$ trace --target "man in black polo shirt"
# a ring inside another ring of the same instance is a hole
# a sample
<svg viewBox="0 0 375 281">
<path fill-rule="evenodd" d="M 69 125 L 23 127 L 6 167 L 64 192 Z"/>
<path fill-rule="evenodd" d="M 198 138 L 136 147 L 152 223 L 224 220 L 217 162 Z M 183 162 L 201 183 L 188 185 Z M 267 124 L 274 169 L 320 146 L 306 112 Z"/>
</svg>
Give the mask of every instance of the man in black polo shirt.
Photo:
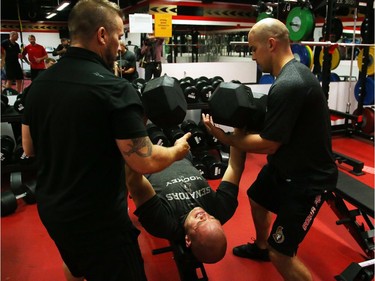
<svg viewBox="0 0 375 281">
<path fill-rule="evenodd" d="M 264 261 L 270 260 L 285 280 L 312 281 L 312 276 L 308 269 L 297 256 L 297 249 L 307 233 L 326 198 L 327 191 L 335 189 L 338 172 L 332 153 L 329 112 L 325 96 L 318 80 L 307 67 L 295 60 L 291 51 L 288 29 L 281 21 L 268 17 L 256 23 L 250 31 L 248 37 L 249 45 L 252 50 L 252 57 L 263 71 L 277 77 L 268 94 L 264 127 L 259 134 L 228 135 L 214 125 L 207 114 L 202 116 L 207 129 L 221 142 L 251 153 L 267 154 L 268 163 L 262 168 L 256 180 L 248 190 L 248 194 L 256 233 L 255 242 L 238 246 L 233 249 L 233 254 L 240 257 Z M 273 220 L 272 212 L 278 216 Z"/>
<path fill-rule="evenodd" d="M 126 280 L 139 281 L 146 280 L 141 254 L 137 239 L 139 232 L 132 224 L 129 217 L 126 196 L 124 162 L 140 173 L 152 173 L 162 170 L 175 161 L 184 158 L 189 151 L 188 134 L 176 141 L 175 146 L 168 148 L 152 145 L 144 125 L 144 115 L 141 102 L 135 89 L 126 81 L 115 76 L 111 71 L 119 48 L 119 41 L 124 34 L 123 17 L 121 10 L 116 4 L 107 0 L 81 0 L 74 7 L 70 13 L 68 25 L 72 41 L 72 45 L 58 63 L 40 75 L 31 85 L 26 103 L 22 128 L 23 146 L 26 155 L 36 155 L 38 171 L 36 194 L 39 215 L 49 234 L 54 241 L 66 266 L 65 273 L 69 280 L 120 281 Z"/>
</svg>

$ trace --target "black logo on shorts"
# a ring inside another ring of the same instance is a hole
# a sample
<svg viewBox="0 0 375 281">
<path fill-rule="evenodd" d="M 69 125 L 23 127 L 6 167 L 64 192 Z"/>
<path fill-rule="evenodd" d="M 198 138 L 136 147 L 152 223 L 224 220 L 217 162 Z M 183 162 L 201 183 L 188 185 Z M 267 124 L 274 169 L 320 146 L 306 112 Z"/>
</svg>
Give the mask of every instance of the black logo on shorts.
<svg viewBox="0 0 375 281">
<path fill-rule="evenodd" d="M 282 226 L 278 226 L 275 233 L 273 234 L 272 235 L 275 242 L 279 244 L 284 242 L 285 238 L 283 231 L 283 227 Z"/>
</svg>

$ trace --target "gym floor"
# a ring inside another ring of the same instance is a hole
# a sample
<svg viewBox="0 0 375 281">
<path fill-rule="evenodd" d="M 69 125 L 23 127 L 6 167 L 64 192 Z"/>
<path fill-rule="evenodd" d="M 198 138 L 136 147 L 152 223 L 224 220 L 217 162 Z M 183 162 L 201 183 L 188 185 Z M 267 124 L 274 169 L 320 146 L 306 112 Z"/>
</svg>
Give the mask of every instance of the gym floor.
<svg viewBox="0 0 375 281">
<path fill-rule="evenodd" d="M 1 280 L 18 281 L 65 281 L 61 266 L 62 261 L 53 243 L 41 223 L 37 213 L 36 205 L 26 205 L 20 202 L 19 206 L 15 213 L 9 216 L 1 218 Z M 239 206 L 233 218 L 226 223 L 224 227 L 228 237 L 228 249 L 225 258 L 218 263 L 204 266 L 210 281 L 226 281 L 230 280 L 239 281 L 277 281 L 282 279 L 270 263 L 257 262 L 232 256 L 232 247 L 251 241 L 254 234 L 246 193 L 248 186 L 252 183 L 261 167 L 265 162 L 265 156 L 248 154 L 245 171 L 240 185 Z M 334 276 L 339 274 L 351 263 L 364 261 L 364 253 L 345 227 L 336 225 L 337 217 L 328 205 L 324 204 L 312 228 L 300 248 L 298 253 L 300 258 L 311 271 L 315 281 L 335 281 Z M 145 266 L 149 281 L 179 281 L 177 270 L 170 252 L 152 256 L 152 250 L 163 247 L 168 246 L 168 241 L 150 236 L 144 231 L 132 214 L 135 225 L 142 231 L 139 240 L 144 258 Z M 374 143 L 359 138 L 333 137 L 333 147 L 335 151 L 364 162 L 365 175 L 352 177 L 374 188 Z M 9 178 L 5 173 L 2 177 L 2 189 L 9 187 Z M 346 173 L 352 168 L 342 163 L 340 170 Z M 209 181 L 214 189 L 218 186 L 219 180 Z M 130 201 L 130 213 L 134 212 L 134 205 Z"/>
</svg>

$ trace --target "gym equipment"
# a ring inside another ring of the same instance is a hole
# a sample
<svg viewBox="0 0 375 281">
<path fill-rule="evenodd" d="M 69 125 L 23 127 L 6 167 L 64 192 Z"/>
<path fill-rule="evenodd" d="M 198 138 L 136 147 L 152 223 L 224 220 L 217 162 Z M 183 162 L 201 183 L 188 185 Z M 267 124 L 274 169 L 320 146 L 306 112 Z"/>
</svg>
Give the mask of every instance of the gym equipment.
<svg viewBox="0 0 375 281">
<path fill-rule="evenodd" d="M 5 191 L 1 193 L 1 217 L 6 216 L 11 214 L 15 212 L 17 208 L 18 204 L 17 200 L 22 199 L 23 199 L 26 204 L 36 204 L 35 193 L 36 182 L 34 181 L 29 183 L 25 184 L 22 185 L 23 193 L 16 195 L 11 191 L 9 190 Z"/>
<path fill-rule="evenodd" d="M 221 160 L 221 156 L 220 152 L 216 149 L 212 149 L 210 150 L 206 150 L 195 154 L 195 155 L 201 162 L 206 167 L 207 171 L 206 179 L 219 179 L 223 177 L 227 165 L 223 164 Z"/>
<path fill-rule="evenodd" d="M 204 264 L 196 260 L 196 259 L 191 252 L 191 250 L 185 247 L 183 242 L 179 241 L 173 241 L 169 240 L 170 246 L 157 249 L 154 249 L 152 252 L 153 255 L 162 254 L 162 253 L 171 252 L 173 253 L 173 259 L 175 262 L 179 273 L 180 281 L 208 281 L 208 277 L 204 267 Z"/>
<path fill-rule="evenodd" d="M 132 86 L 139 92 L 137 93 L 142 93 L 146 84 L 146 83 L 145 79 L 141 78 L 137 78 L 132 82 Z"/>
<path fill-rule="evenodd" d="M 267 96 L 262 94 L 254 94 L 249 87 L 244 85 L 230 82 L 222 82 L 212 95 L 209 101 L 209 106 L 214 122 L 220 124 L 238 128 L 246 128 L 251 131 L 259 131 L 263 126 Z"/>
<path fill-rule="evenodd" d="M 4 90 L 3 88 L 2 94 L 8 96 L 17 95 L 19 94 L 15 89 L 11 88 L 5 88 Z"/>
<path fill-rule="evenodd" d="M 186 101 L 182 90 L 178 82 L 174 79 L 166 75 L 148 81 L 142 93 L 141 98 L 146 115 L 154 124 L 160 127 L 170 127 L 181 123 L 185 117 L 187 109 L 187 101 Z"/>
<path fill-rule="evenodd" d="M 146 126 L 149 137 L 153 144 L 168 147 L 170 146 L 170 143 L 167 137 L 161 129 L 155 125 L 151 123 Z"/>
<path fill-rule="evenodd" d="M 343 33 L 343 25 L 340 19 L 338 18 L 332 18 L 331 25 L 331 31 L 329 35 L 330 41 L 337 42 L 341 37 Z M 322 30 L 322 34 L 326 34 L 326 24 L 324 24 Z"/>
<path fill-rule="evenodd" d="M 8 135 L 1 135 L 0 139 L 1 143 L 1 164 L 2 168 L 3 166 L 11 163 L 12 161 L 12 157 L 15 146 L 15 142 L 12 137 L 11 137 Z"/>
<path fill-rule="evenodd" d="M 336 281 L 357 281 L 355 280 L 364 281 L 372 281 L 374 277 L 374 269 L 375 259 L 370 260 L 358 263 L 353 262 L 339 275 L 335 276 Z"/>
<path fill-rule="evenodd" d="M 336 188 L 332 193 L 328 194 L 327 202 L 339 219 L 335 224 L 339 225 L 343 224 L 359 245 L 365 253 L 368 258 L 374 258 L 374 226 L 370 218 L 370 217 L 374 218 L 374 192 L 373 188 L 358 181 L 343 172 L 339 171 L 338 183 Z M 345 201 L 351 204 L 356 209 L 349 210 L 349 208 Z M 362 216 L 363 222 L 356 219 L 358 216 Z M 364 227 L 366 223 L 368 227 Z"/>
<path fill-rule="evenodd" d="M 31 87 L 26 87 L 23 91 L 23 92 L 18 95 L 15 102 L 13 106 L 16 112 L 17 111 L 19 113 L 23 113 L 25 107 L 26 99 L 28 92 L 30 88 Z"/>
<path fill-rule="evenodd" d="M 286 27 L 288 27 L 290 40 L 295 41 L 299 41 L 308 39 L 310 37 L 315 25 L 314 15 L 310 9 L 306 7 L 294 7 L 289 13 L 286 20 Z"/>
<path fill-rule="evenodd" d="M 175 126 L 164 128 L 163 127 L 163 132 L 164 132 L 171 144 L 173 144 L 175 143 L 177 139 L 181 138 L 185 134 L 178 125 L 175 125 Z"/>
<path fill-rule="evenodd" d="M 3 114 L 5 112 L 9 105 L 9 101 L 8 97 L 4 94 L 1 94 L 1 114 Z"/>
<path fill-rule="evenodd" d="M 363 103 L 363 105 L 373 105 L 374 103 L 374 79 L 371 77 L 366 77 L 365 88 L 365 94 L 362 101 Z M 360 88 L 361 86 L 361 82 L 359 81 L 357 81 L 354 90 L 355 97 L 357 101 L 360 101 L 360 93 L 362 92 Z"/>
<path fill-rule="evenodd" d="M 194 166 L 200 173 L 203 177 L 207 179 L 208 175 L 208 170 L 205 164 L 197 157 L 193 155 L 193 162 L 192 162 Z"/>
<path fill-rule="evenodd" d="M 199 94 L 197 88 L 188 80 L 183 80 L 181 81 L 180 82 L 180 86 L 183 91 L 187 103 L 194 103 L 198 102 L 199 98 Z"/>
<path fill-rule="evenodd" d="M 363 107 L 361 127 L 362 132 L 366 134 L 370 134 L 374 132 L 374 109 L 370 107 L 365 107 L 364 109 Z M 357 115 L 358 113 L 358 109 L 356 109 L 355 111 L 354 109 L 353 115 Z M 353 125 L 356 126 L 355 122 Z"/>
<path fill-rule="evenodd" d="M 331 68 L 329 69 L 333 70 L 337 68 L 340 62 L 340 54 L 338 48 L 332 48 L 331 47 L 330 52 L 332 52 Z M 321 66 L 323 67 L 324 49 L 322 49 L 319 55 L 319 61 Z"/>
<path fill-rule="evenodd" d="M 259 80 L 259 84 L 271 84 L 273 83 L 275 79 L 274 76 L 273 76 L 269 74 L 263 74 L 260 78 Z"/>
<path fill-rule="evenodd" d="M 259 13 L 259 14 L 256 19 L 256 23 L 257 22 L 261 20 L 267 18 L 273 18 L 273 17 L 272 13 L 268 12 L 263 12 Z"/>
<path fill-rule="evenodd" d="M 369 13 L 369 17 L 365 17 L 361 25 L 361 36 L 363 40 L 364 41 L 370 43 L 374 43 L 374 15 L 373 13 Z"/>
<path fill-rule="evenodd" d="M 216 76 L 211 79 L 211 84 L 213 88 L 213 90 L 214 90 L 219 86 L 221 82 L 224 82 L 224 79 L 223 78 L 219 76 Z"/>
<path fill-rule="evenodd" d="M 185 133 L 189 132 L 191 133 L 191 137 L 189 138 L 188 142 L 192 149 L 205 146 L 206 144 L 205 135 L 204 131 L 202 131 L 194 121 L 189 119 L 182 122 L 180 126 L 181 126 L 182 131 L 186 132 Z"/>
<path fill-rule="evenodd" d="M 367 71 L 367 75 L 372 75 L 375 73 L 374 60 L 374 55 L 375 47 L 370 47 L 372 48 L 369 48 Z M 362 68 L 364 53 L 364 49 L 362 49 L 359 53 L 357 60 L 357 62 L 359 70 L 363 69 Z"/>
<path fill-rule="evenodd" d="M 212 93 L 214 90 L 213 86 L 210 83 L 208 79 L 203 79 L 206 77 L 200 77 L 196 83 L 196 85 L 195 85 L 199 93 L 200 97 L 202 101 L 207 102 L 212 94 Z"/>
<path fill-rule="evenodd" d="M 25 154 L 22 145 L 22 138 L 21 136 L 17 139 L 15 148 L 13 154 L 13 159 L 15 163 L 18 163 L 22 165 L 30 165 L 34 163 L 35 161 L 35 157 L 30 157 Z"/>
<path fill-rule="evenodd" d="M 217 147 L 215 146 L 220 145 L 220 143 L 216 137 L 215 137 L 211 134 L 209 134 L 202 120 L 198 123 L 198 126 L 204 133 L 205 134 L 204 139 L 206 140 L 206 144 L 210 147 Z"/>
<path fill-rule="evenodd" d="M 293 54 L 297 61 L 298 61 L 310 68 L 313 63 L 313 60 L 311 54 L 312 52 L 310 47 L 308 46 L 303 45 L 299 44 L 291 44 L 291 49 Z"/>
</svg>

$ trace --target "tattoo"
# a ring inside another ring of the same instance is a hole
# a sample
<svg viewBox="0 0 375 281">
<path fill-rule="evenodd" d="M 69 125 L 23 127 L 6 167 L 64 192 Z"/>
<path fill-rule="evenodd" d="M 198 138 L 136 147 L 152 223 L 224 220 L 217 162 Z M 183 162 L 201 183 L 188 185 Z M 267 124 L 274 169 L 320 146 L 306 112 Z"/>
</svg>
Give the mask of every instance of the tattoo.
<svg viewBox="0 0 375 281">
<path fill-rule="evenodd" d="M 145 137 L 140 138 L 132 139 L 133 145 L 128 145 L 130 146 L 130 150 L 128 151 L 123 151 L 124 154 L 128 156 L 129 156 L 133 153 L 136 153 L 138 156 L 143 157 L 147 157 L 151 155 L 152 151 L 152 145 L 151 141 L 147 138 Z M 143 149 L 145 148 L 147 149 L 146 152 L 141 152 L 142 148 Z"/>
</svg>

